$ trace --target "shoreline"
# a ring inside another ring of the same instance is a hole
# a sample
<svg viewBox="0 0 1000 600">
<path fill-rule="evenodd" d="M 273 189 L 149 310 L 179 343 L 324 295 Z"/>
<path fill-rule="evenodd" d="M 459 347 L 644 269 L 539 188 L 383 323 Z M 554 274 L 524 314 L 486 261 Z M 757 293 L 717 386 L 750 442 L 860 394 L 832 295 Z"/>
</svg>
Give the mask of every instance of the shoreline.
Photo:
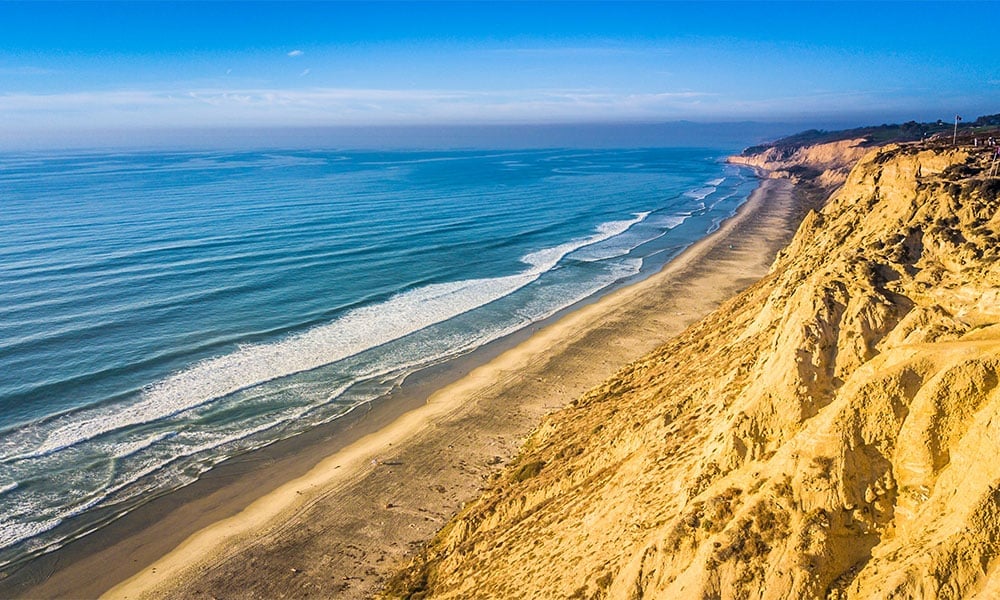
<svg viewBox="0 0 1000 600">
<path fill-rule="evenodd" d="M 205 573 L 229 584 L 228 593 L 249 587 L 267 593 L 256 581 L 266 579 L 279 591 L 292 579 L 296 586 L 326 581 L 321 590 L 354 598 L 372 592 L 395 563 L 409 555 L 411 547 L 428 538 L 464 501 L 476 496 L 479 485 L 514 454 L 521 440 L 547 412 L 560 407 L 669 338 L 763 275 L 777 251 L 787 242 L 801 218 L 788 181 L 765 179 L 736 213 L 715 232 L 693 244 L 652 276 L 565 310 L 547 320 L 416 375 L 386 399 L 325 426 L 222 463 L 197 482 L 164 495 L 105 528 L 26 564 L 37 571 L 13 574 L 23 580 L 20 592 L 34 597 L 95 596 L 117 583 L 109 595 L 122 598 L 165 591 L 195 596 L 219 593 Z M 293 539 L 312 527 L 323 531 L 321 546 L 336 558 L 356 554 L 350 564 L 327 564 L 313 576 L 309 566 L 257 565 L 255 551 L 274 563 L 310 562 L 308 540 Z M 663 295 L 671 296 L 680 313 L 659 307 Z M 755 226 L 758 239 L 749 241 L 742 236 Z M 513 392 L 521 392 L 516 410 L 509 405 Z M 342 508 L 328 520 L 315 514 Z M 354 515 L 344 513 L 343 506 L 362 506 Z M 119 540 L 96 550 L 101 538 Z M 281 545 L 277 558 L 266 546 Z M 700 264 L 715 258 L 724 258 L 715 265 Z M 643 312 L 645 319 L 636 321 L 634 311 Z M 721 266 L 726 273 L 707 273 Z"/>
</svg>

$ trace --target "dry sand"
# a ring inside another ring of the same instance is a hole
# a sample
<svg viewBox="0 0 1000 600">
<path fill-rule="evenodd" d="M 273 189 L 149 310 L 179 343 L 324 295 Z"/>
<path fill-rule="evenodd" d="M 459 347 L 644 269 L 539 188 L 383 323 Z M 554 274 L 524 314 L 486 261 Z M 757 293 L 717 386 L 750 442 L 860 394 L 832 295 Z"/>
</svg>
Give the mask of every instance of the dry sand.
<svg viewBox="0 0 1000 600">
<path fill-rule="evenodd" d="M 189 499 L 146 511 L 148 522 L 119 541 L 76 555 L 68 566 L 53 560 L 31 583 L 17 591 L 31 597 L 92 597 L 103 593 L 112 598 L 167 597 L 370 597 L 389 574 L 466 502 L 476 497 L 486 481 L 514 455 L 520 443 L 545 414 L 562 406 L 611 376 L 623 365 L 646 354 L 765 274 L 777 251 L 789 241 L 804 212 L 804 201 L 787 180 L 765 180 L 745 205 L 714 234 L 692 246 L 659 273 L 568 313 L 463 376 L 453 370 L 440 376 L 453 382 L 429 394 L 416 385 L 406 402 L 390 402 L 337 427 L 348 430 L 328 433 L 293 456 L 267 457 L 259 467 L 231 468 L 228 480 Z"/>
</svg>

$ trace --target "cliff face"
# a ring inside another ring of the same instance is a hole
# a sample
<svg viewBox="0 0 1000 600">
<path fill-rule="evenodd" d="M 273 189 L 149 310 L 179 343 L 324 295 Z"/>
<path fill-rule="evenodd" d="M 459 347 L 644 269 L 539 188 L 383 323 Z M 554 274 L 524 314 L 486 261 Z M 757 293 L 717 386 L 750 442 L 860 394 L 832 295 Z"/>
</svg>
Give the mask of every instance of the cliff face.
<svg viewBox="0 0 1000 600">
<path fill-rule="evenodd" d="M 858 138 L 792 148 L 775 146 L 751 155 L 730 156 L 729 162 L 740 164 L 765 170 L 769 177 L 801 179 L 828 189 L 843 184 L 852 166 L 870 150 L 865 144 L 867 140 Z"/>
<path fill-rule="evenodd" d="M 545 421 L 529 439 L 517 461 L 483 495 L 448 524 L 415 563 L 390 583 L 389 595 L 424 597 L 735 598 L 1000 598 L 1000 179 L 985 177 L 986 157 L 965 151 L 888 147 L 867 152 L 821 213 L 811 212 L 768 276 L 672 341 Z"/>
</svg>

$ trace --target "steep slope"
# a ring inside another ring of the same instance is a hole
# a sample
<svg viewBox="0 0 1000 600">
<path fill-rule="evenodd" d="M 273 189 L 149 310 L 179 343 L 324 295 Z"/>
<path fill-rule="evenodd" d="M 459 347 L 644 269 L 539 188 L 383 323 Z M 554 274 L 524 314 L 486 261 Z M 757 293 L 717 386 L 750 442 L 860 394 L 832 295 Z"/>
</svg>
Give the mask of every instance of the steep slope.
<svg viewBox="0 0 1000 600">
<path fill-rule="evenodd" d="M 864 138 L 857 138 L 804 146 L 776 145 L 761 149 L 759 152 L 730 157 L 730 162 L 764 169 L 769 177 L 779 178 L 788 177 L 799 180 L 804 180 L 821 187 L 828 188 L 843 184 L 852 166 L 870 150 Z"/>
<path fill-rule="evenodd" d="M 820 213 L 811 213 L 768 276 L 672 341 L 549 418 L 530 437 L 516 462 L 475 502 L 451 521 L 412 565 L 397 576 L 385 593 L 392 597 L 589 598 L 993 598 L 1000 594 L 1000 219 L 1000 179 L 985 177 L 989 157 L 976 151 L 893 146 L 870 151 L 851 172 L 847 182 Z"/>
</svg>

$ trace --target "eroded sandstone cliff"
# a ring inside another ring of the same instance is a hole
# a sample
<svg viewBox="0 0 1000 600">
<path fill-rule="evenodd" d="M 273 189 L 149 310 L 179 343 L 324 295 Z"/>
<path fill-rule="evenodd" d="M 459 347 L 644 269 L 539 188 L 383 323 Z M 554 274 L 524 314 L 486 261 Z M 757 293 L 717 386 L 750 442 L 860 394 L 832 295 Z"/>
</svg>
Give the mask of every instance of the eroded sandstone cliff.
<svg viewBox="0 0 1000 600">
<path fill-rule="evenodd" d="M 922 149 L 916 145 L 869 149 L 822 211 L 809 215 L 768 276 L 663 347 L 544 421 L 505 474 L 443 529 L 421 556 L 389 585 L 389 596 L 476 598 L 1000 598 L 1000 178 L 987 177 L 988 158 L 980 149 Z"/>
<path fill-rule="evenodd" d="M 827 188 L 843 184 L 853 165 L 871 149 L 865 138 L 858 138 L 796 147 L 773 146 L 759 152 L 729 157 L 731 162 L 761 169 L 767 177 L 782 178 L 788 177 L 804 181 Z"/>
</svg>

